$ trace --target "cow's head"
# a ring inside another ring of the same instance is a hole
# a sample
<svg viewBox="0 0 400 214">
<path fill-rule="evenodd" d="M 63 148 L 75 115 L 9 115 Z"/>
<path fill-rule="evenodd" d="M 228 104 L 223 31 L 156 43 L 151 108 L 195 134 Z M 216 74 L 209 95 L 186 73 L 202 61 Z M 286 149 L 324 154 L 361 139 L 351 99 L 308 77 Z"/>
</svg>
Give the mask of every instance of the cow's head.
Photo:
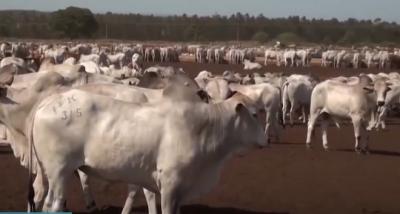
<svg viewBox="0 0 400 214">
<path fill-rule="evenodd" d="M 388 82 L 384 80 L 376 80 L 374 84 L 374 91 L 376 92 L 377 98 L 377 105 L 379 106 L 383 106 L 385 103 L 386 96 L 387 92 L 391 90 L 391 83 Z"/>
<path fill-rule="evenodd" d="M 387 92 L 391 90 L 391 83 L 385 80 L 381 79 L 376 79 L 373 84 L 369 84 L 363 87 L 363 89 L 369 93 L 375 93 L 376 97 L 376 105 L 380 107 L 384 105 L 385 103 Z"/>
<path fill-rule="evenodd" d="M 237 133 L 237 140 L 246 145 L 257 146 L 261 148 L 267 146 L 268 142 L 263 129 L 262 124 L 258 121 L 257 114 L 257 107 L 255 102 L 245 95 L 244 95 L 239 92 L 235 92 L 233 96 L 229 100 L 228 98 L 227 102 L 233 102 L 235 109 L 235 119 L 234 126 L 235 128 L 234 132 Z"/>
</svg>

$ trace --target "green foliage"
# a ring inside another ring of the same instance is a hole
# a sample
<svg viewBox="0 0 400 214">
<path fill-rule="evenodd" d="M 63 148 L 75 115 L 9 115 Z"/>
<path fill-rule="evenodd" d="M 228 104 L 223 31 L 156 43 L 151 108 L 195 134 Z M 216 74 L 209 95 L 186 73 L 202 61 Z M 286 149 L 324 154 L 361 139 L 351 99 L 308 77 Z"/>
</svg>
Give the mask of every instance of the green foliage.
<svg viewBox="0 0 400 214">
<path fill-rule="evenodd" d="M 266 33 L 262 31 L 255 33 L 252 38 L 253 41 L 256 41 L 260 43 L 265 43 L 269 41 L 269 35 Z"/>
<path fill-rule="evenodd" d="M 343 21 L 336 19 L 308 19 L 304 17 L 293 16 L 286 18 L 267 18 L 263 15 L 253 16 L 239 13 L 228 16 L 215 15 L 211 16 L 184 15 L 180 16 L 157 16 L 151 15 L 107 13 L 93 15 L 89 10 L 73 7 L 52 13 L 29 11 L 20 11 L 14 10 L 0 11 L 0 36 L 7 37 L 50 39 L 54 38 L 101 38 L 132 40 L 155 40 L 178 41 L 247 41 L 254 40 L 262 43 L 271 40 L 278 40 L 284 43 L 294 43 L 305 42 L 309 43 L 358 45 L 363 44 L 400 44 L 400 24 L 386 22 L 380 19 L 372 20 L 364 20 L 350 19 Z"/>
<path fill-rule="evenodd" d="M 277 40 L 282 42 L 285 43 L 294 43 L 301 42 L 302 40 L 297 34 L 290 32 L 287 32 L 279 34 L 276 38 Z"/>
<path fill-rule="evenodd" d="M 77 38 L 86 38 L 90 37 L 95 34 L 98 28 L 98 24 L 94 16 L 90 10 L 81 8 L 73 7 L 69 7 L 63 10 L 59 10 L 53 13 L 50 20 L 50 26 L 54 31 L 63 33 L 63 35 L 68 37 L 72 39 Z"/>
</svg>

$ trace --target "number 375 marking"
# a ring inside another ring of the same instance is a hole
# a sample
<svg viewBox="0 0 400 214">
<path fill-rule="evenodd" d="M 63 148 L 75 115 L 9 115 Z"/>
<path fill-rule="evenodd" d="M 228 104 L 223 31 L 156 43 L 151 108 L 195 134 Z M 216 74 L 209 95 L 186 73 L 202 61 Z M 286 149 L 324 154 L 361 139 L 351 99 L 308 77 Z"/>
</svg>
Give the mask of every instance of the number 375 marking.
<svg viewBox="0 0 400 214">
<path fill-rule="evenodd" d="M 80 117 L 82 116 L 82 112 L 80 108 L 78 108 L 68 111 L 62 111 L 62 115 L 61 119 L 64 120 L 68 120 L 66 119 L 76 117 Z"/>
</svg>

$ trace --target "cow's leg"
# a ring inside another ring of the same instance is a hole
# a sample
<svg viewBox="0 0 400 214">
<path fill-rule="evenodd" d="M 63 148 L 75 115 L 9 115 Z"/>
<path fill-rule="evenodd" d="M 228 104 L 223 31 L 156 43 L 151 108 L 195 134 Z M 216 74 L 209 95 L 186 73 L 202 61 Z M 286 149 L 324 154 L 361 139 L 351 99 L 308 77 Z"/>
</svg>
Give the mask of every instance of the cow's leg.
<svg viewBox="0 0 400 214">
<path fill-rule="evenodd" d="M 35 208 L 38 209 L 39 209 L 40 206 L 44 199 L 46 191 L 47 191 L 47 186 L 45 182 L 43 173 L 39 166 L 38 168 L 37 166 L 37 174 L 34 181 L 33 186 L 35 195 L 34 198 Z"/>
<path fill-rule="evenodd" d="M 167 178 L 161 179 L 161 210 L 162 214 L 177 214 L 179 213 L 180 205 L 180 196 L 179 192 L 178 185 L 175 184 L 177 183 L 173 181 L 175 176 L 167 176 L 170 178 Z"/>
<path fill-rule="evenodd" d="M 314 129 L 316 121 L 319 115 L 320 114 L 316 112 L 312 112 L 310 115 L 310 118 L 308 122 L 307 133 L 306 144 L 307 148 L 311 148 L 311 141 L 314 134 Z"/>
<path fill-rule="evenodd" d="M 382 129 L 385 129 L 386 127 L 385 121 L 387 114 L 387 107 L 385 106 L 383 107 L 381 107 L 379 114 L 378 112 L 378 117 L 377 121 L 376 128 L 379 128 L 380 125 Z"/>
<path fill-rule="evenodd" d="M 355 150 L 357 153 L 361 153 L 361 149 L 360 145 L 361 139 L 361 131 L 362 127 L 361 118 L 357 116 L 353 116 L 352 119 L 353 127 L 354 127 L 355 145 Z"/>
<path fill-rule="evenodd" d="M 128 185 L 128 195 L 126 200 L 122 211 L 121 214 L 127 214 L 131 213 L 133 207 L 133 203 L 135 198 L 137 194 L 136 194 L 139 188 L 138 186 L 134 185 Z"/>
<path fill-rule="evenodd" d="M 329 126 L 329 116 L 327 114 L 323 114 L 321 118 L 321 125 L 322 139 L 323 147 L 325 151 L 327 151 L 329 150 L 328 141 L 327 130 Z"/>
<path fill-rule="evenodd" d="M 92 212 L 96 210 L 96 204 L 92 196 L 89 186 L 89 182 L 87 174 L 86 174 L 80 170 L 77 170 L 79 177 L 80 181 L 84 196 L 85 203 L 87 211 Z"/>
<path fill-rule="evenodd" d="M 368 146 L 369 140 L 369 131 L 364 127 L 366 127 L 365 124 L 362 124 L 361 131 L 363 144 L 362 145 L 362 149 L 364 153 L 369 154 L 369 144 Z"/>
<path fill-rule="evenodd" d="M 155 193 L 148 190 L 144 188 L 143 189 L 143 190 L 146 200 L 148 207 L 148 213 L 151 214 L 157 214 L 157 210 L 156 195 Z"/>
<path fill-rule="evenodd" d="M 2 124 L 0 124 L 0 139 L 5 140 L 7 139 L 6 127 Z"/>
<path fill-rule="evenodd" d="M 294 102 L 291 102 L 290 117 L 290 123 L 292 127 L 294 124 L 295 112 L 297 108 L 298 110 L 298 103 L 296 101 L 292 101 Z"/>
<path fill-rule="evenodd" d="M 265 126 L 265 136 L 268 143 L 269 145 L 270 141 L 270 136 L 271 120 L 271 116 L 272 116 L 270 111 L 268 110 L 270 109 L 265 109 L 266 118 L 265 121 L 266 125 Z"/>
<path fill-rule="evenodd" d="M 47 193 L 47 197 L 46 195 L 45 201 L 43 205 L 42 211 L 44 212 L 48 212 L 51 211 L 51 208 L 54 198 L 52 187 L 52 186 L 50 183 L 49 186 Z"/>
<path fill-rule="evenodd" d="M 303 123 L 306 124 L 307 122 L 308 116 L 306 108 L 307 107 L 303 105 L 302 108 L 302 113 L 303 117 L 302 120 L 303 118 Z"/>
<path fill-rule="evenodd" d="M 286 100 L 285 95 L 283 95 L 284 97 L 282 100 L 283 101 L 282 106 L 282 121 L 283 125 L 286 125 L 286 115 L 287 111 L 288 101 Z"/>
<path fill-rule="evenodd" d="M 273 121 L 273 127 L 275 138 L 275 142 L 279 143 L 280 141 L 281 131 L 282 131 L 278 121 L 279 121 L 279 114 L 277 115 L 276 116 Z"/>
<path fill-rule="evenodd" d="M 49 173 L 49 184 L 53 191 L 54 196 L 52 205 L 51 210 L 53 212 L 57 212 L 65 210 L 65 195 L 66 177 L 67 177 L 64 170 L 62 169 L 57 169 L 55 173 Z"/>
</svg>

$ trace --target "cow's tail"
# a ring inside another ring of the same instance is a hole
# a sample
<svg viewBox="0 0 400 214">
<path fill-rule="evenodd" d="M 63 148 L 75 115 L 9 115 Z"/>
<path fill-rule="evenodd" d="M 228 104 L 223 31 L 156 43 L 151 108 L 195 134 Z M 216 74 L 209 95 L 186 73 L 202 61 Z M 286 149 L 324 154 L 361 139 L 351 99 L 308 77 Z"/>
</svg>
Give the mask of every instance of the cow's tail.
<svg viewBox="0 0 400 214">
<path fill-rule="evenodd" d="M 34 146 L 33 133 L 33 129 L 36 112 L 39 108 L 36 105 L 32 110 L 28 117 L 28 121 L 30 121 L 30 123 L 28 123 L 26 132 L 28 141 L 28 147 L 29 151 L 28 155 L 28 168 L 29 172 L 28 176 L 28 193 L 27 197 L 28 203 L 28 212 L 34 212 L 36 209 L 34 199 L 35 194 L 33 185 L 34 179 L 34 175 L 37 171 L 36 167 L 40 167 L 39 164 Z"/>
<path fill-rule="evenodd" d="M 283 112 L 283 105 L 284 99 L 283 97 L 286 89 L 287 92 L 287 88 L 289 84 L 289 83 L 290 82 L 286 81 L 282 84 L 282 88 L 278 87 L 280 94 L 280 104 L 279 109 L 280 107 L 279 112 L 280 112 L 279 117 L 279 121 L 283 128 L 287 127 L 286 126 L 284 122 L 283 121 L 283 117 L 285 117 L 286 112 Z"/>
<path fill-rule="evenodd" d="M 280 101 L 279 99 L 280 104 L 279 102 L 278 120 L 280 125 L 284 128 L 285 128 L 285 125 L 283 121 L 283 117 L 285 116 L 282 110 L 283 102 L 283 89 L 285 86 L 284 84 L 283 88 L 279 87 L 277 87 L 277 88 L 279 92 L 279 97 Z"/>
<path fill-rule="evenodd" d="M 35 195 L 33 185 L 34 180 L 33 169 L 33 142 L 32 131 L 27 133 L 29 134 L 28 139 L 29 155 L 28 162 L 28 168 L 29 172 L 28 177 L 29 175 L 28 182 L 28 193 L 27 197 L 28 203 L 28 212 L 33 212 L 37 209 L 35 209 L 34 196 Z M 28 130 L 31 130 L 33 124 L 32 122 L 32 126 L 30 123 Z"/>
</svg>

